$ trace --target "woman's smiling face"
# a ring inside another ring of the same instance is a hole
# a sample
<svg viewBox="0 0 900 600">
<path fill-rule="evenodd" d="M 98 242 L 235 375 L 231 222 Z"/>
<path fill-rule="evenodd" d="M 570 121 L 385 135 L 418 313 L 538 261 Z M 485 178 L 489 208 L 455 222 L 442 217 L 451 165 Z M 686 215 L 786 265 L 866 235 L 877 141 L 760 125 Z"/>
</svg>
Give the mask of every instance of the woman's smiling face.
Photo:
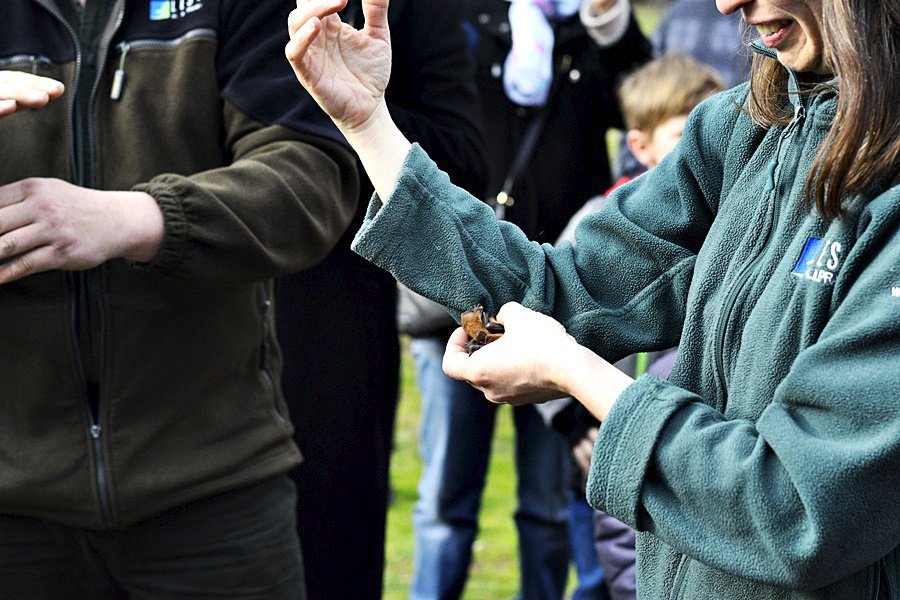
<svg viewBox="0 0 900 600">
<path fill-rule="evenodd" d="M 746 22 L 757 29 L 761 41 L 768 47 L 776 51 L 780 62 L 786 67 L 798 72 L 812 72 L 826 75 L 831 72 L 827 63 L 821 24 L 822 20 L 821 0 L 716 0 L 717 7 L 723 14 L 730 14 L 740 9 Z"/>
</svg>

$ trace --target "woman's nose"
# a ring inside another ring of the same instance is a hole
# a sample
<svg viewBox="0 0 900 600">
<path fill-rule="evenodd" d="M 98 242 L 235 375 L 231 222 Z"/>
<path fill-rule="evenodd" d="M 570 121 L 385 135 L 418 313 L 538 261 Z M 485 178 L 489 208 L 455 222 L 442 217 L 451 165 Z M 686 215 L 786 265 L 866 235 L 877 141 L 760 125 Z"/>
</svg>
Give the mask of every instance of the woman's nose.
<svg viewBox="0 0 900 600">
<path fill-rule="evenodd" d="M 740 9 L 743 5 L 748 4 L 754 0 L 716 0 L 717 9 L 723 14 L 728 15 L 733 13 Z"/>
</svg>

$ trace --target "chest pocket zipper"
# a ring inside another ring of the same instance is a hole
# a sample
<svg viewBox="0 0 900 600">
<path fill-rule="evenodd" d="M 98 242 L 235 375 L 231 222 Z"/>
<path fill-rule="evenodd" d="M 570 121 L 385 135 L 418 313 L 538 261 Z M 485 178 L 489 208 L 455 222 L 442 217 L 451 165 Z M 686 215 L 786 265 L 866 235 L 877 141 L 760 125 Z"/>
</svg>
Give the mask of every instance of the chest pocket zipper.
<svg viewBox="0 0 900 600">
<path fill-rule="evenodd" d="M 125 68 L 127 56 L 130 50 L 137 48 L 173 48 L 187 41 L 204 38 L 217 39 L 216 31 L 207 27 L 190 31 L 177 38 L 170 40 L 156 40 L 150 39 L 129 41 L 124 41 L 118 44 L 117 48 L 120 53 L 118 67 L 115 72 L 110 92 L 110 98 L 116 101 L 120 100 L 125 82 L 126 74 Z"/>
</svg>

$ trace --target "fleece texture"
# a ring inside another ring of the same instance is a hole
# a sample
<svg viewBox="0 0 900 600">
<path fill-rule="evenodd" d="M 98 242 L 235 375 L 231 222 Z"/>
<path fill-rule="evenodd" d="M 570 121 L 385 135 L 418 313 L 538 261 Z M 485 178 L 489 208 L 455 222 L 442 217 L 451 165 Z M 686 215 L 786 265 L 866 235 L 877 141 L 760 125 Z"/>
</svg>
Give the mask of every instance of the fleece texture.
<svg viewBox="0 0 900 600">
<path fill-rule="evenodd" d="M 105 2 L 97 52 L 80 51 L 78 37 L 51 0 L 3 0 L 0 4 L 0 69 L 34 73 L 63 81 L 67 94 L 39 110 L 23 111 L 0 119 L 0 186 L 28 178 L 55 178 L 94 189 L 146 191 L 159 203 L 164 222 L 163 246 L 147 264 L 115 259 L 86 271 L 49 270 L 0 286 L 0 512 L 91 529 L 124 528 L 171 508 L 284 474 L 301 461 L 280 387 L 281 355 L 274 327 L 273 278 L 318 264 L 344 234 L 358 206 L 358 180 L 355 157 L 338 141 L 340 134 L 300 86 L 284 57 L 288 3 L 280 1 L 210 0 L 175 3 L 120 0 Z M 74 102 L 73 93 L 86 78 L 90 102 Z M 97 66 L 94 80 L 84 68 L 92 60 Z M 116 70 L 126 74 L 112 94 Z"/>
<path fill-rule="evenodd" d="M 808 207 L 803 190 L 812 160 L 832 121 L 838 95 L 832 88 L 793 99 L 796 116 L 790 125 L 763 130 L 741 110 L 749 90 L 744 85 L 709 99 L 694 110 L 679 146 L 655 169 L 614 192 L 603 210 L 588 217 L 576 231 L 577 244 L 555 248 L 530 242 L 514 226 L 496 221 L 490 209 L 450 183 L 418 147 L 413 148 L 388 203 L 375 196 L 354 245 L 357 252 L 392 272 L 403 284 L 459 312 L 479 301 L 492 313 L 509 300 L 555 316 L 577 340 L 611 361 L 631 353 L 681 345 L 669 383 L 643 375 L 621 395 L 600 430 L 587 489 L 592 504 L 638 529 L 638 589 L 640 598 L 729 599 L 845 599 L 899 597 L 900 489 L 900 187 L 890 187 L 867 198 L 846 198 L 847 214 L 830 221 Z"/>
</svg>

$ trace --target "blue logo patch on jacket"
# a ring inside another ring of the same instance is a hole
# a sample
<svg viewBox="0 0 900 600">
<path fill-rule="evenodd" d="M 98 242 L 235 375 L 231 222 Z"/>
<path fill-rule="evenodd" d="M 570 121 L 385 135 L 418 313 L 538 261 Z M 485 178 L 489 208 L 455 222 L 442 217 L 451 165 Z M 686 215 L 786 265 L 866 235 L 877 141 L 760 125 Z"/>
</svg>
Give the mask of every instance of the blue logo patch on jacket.
<svg viewBox="0 0 900 600">
<path fill-rule="evenodd" d="M 151 21 L 155 21 L 181 18 L 201 8 L 202 8 L 202 0 L 150 0 L 150 12 L 149 17 Z"/>
<path fill-rule="evenodd" d="M 841 260 L 842 246 L 840 242 L 832 240 L 824 240 L 820 238 L 808 237 L 800 257 L 792 271 L 795 276 L 818 283 L 833 284 L 835 275 L 840 265 Z"/>
</svg>

